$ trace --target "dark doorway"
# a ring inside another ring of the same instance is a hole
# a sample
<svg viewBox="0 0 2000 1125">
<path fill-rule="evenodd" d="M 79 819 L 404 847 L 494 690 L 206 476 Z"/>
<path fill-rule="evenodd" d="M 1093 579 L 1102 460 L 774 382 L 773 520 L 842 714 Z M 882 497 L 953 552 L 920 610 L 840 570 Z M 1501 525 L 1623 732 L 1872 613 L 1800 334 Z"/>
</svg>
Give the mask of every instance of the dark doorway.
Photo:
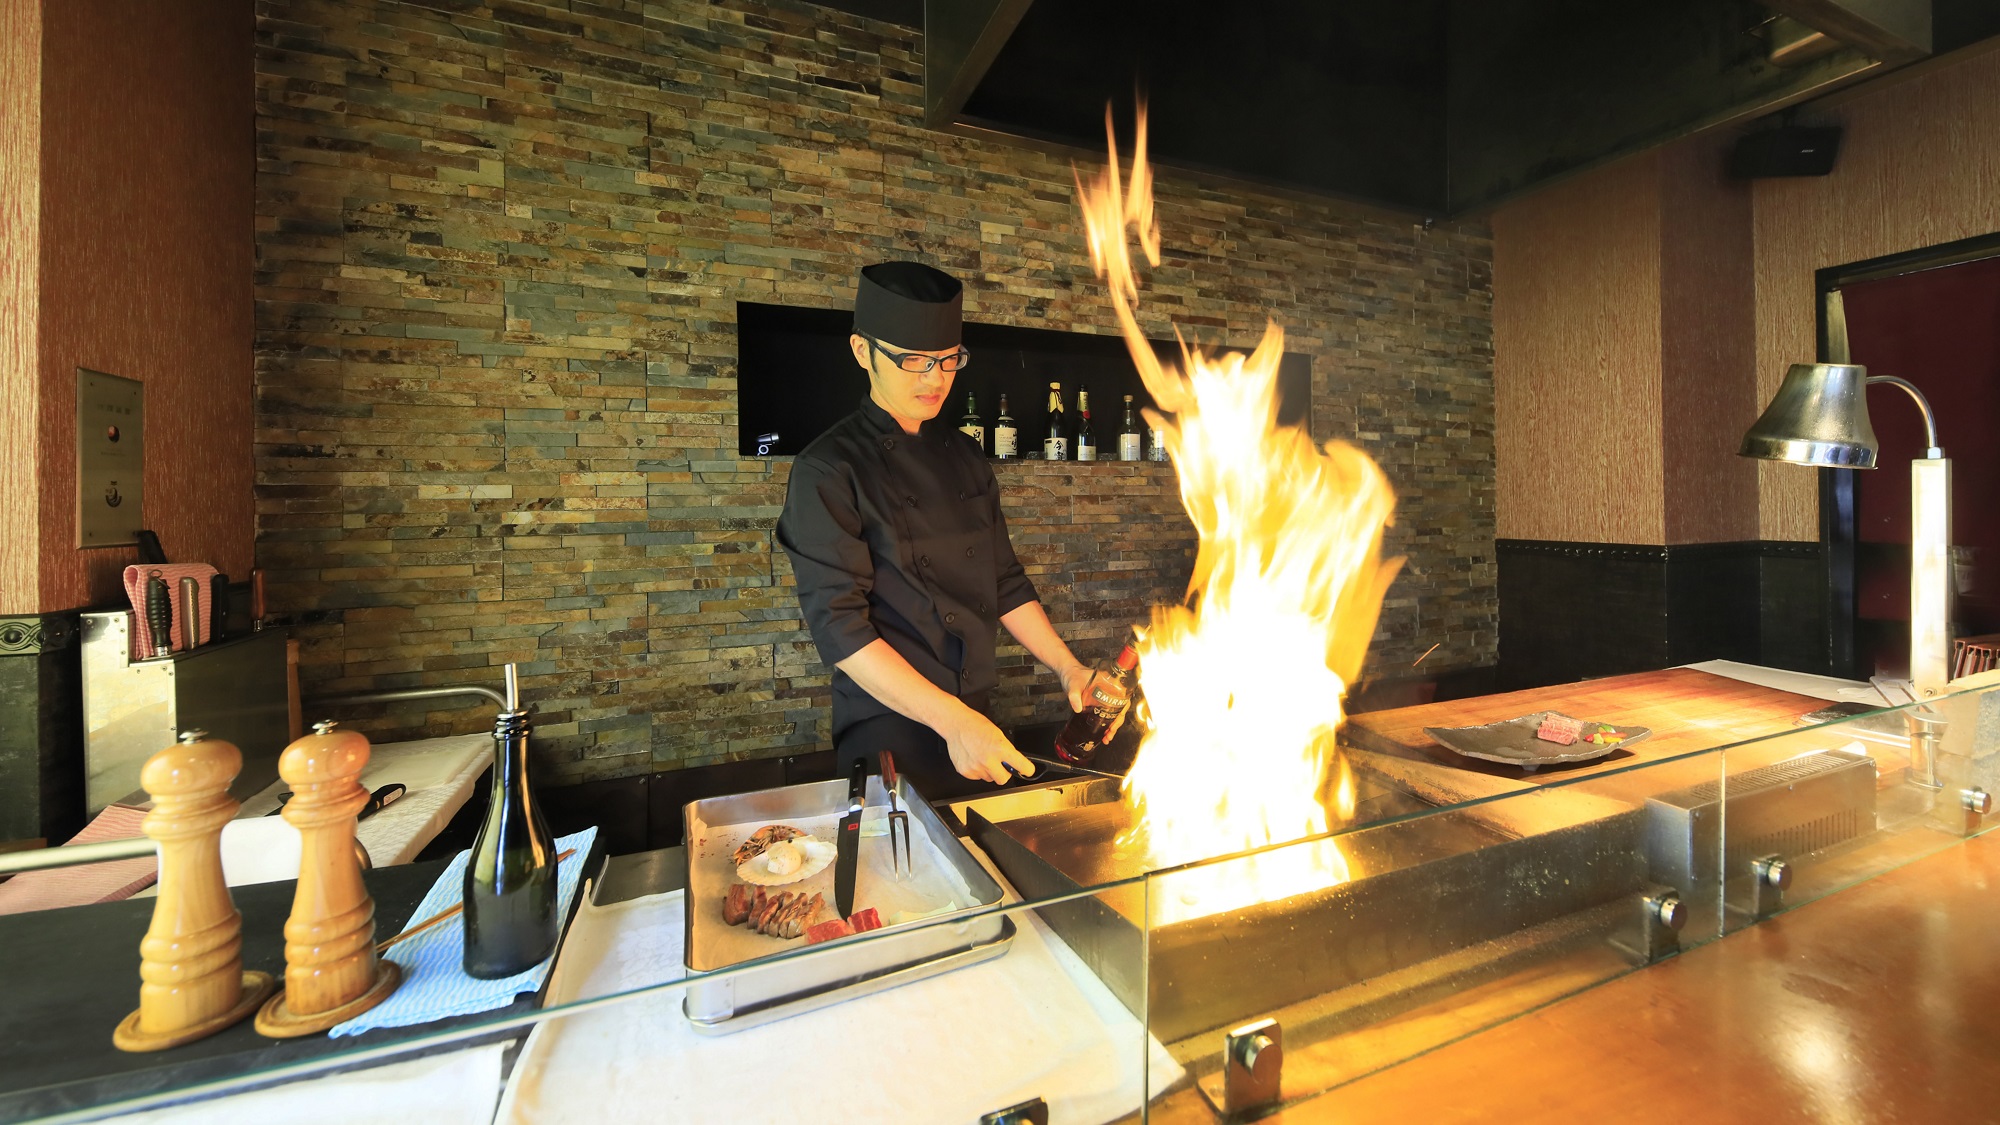
<svg viewBox="0 0 2000 1125">
<path fill-rule="evenodd" d="M 1937 417 L 1938 440 L 1953 464 L 1953 543 L 1957 594 L 1952 613 L 1954 635 L 2000 633 L 2000 451 L 1993 443 L 2000 430 L 2000 255 L 2000 246 L 1986 238 L 1985 257 L 1965 261 L 1967 246 L 1929 262 L 1905 261 L 1870 274 L 1852 266 L 1836 287 L 1841 292 L 1850 361 L 1868 367 L 1871 375 L 1899 375 L 1916 385 L 1928 399 Z M 1870 419 L 1881 446 L 1876 470 L 1852 473 L 1852 675 L 1908 675 L 1910 524 L 1909 463 L 1924 453 L 1924 426 L 1915 405 L 1898 389 L 1879 385 L 1869 388 Z"/>
</svg>

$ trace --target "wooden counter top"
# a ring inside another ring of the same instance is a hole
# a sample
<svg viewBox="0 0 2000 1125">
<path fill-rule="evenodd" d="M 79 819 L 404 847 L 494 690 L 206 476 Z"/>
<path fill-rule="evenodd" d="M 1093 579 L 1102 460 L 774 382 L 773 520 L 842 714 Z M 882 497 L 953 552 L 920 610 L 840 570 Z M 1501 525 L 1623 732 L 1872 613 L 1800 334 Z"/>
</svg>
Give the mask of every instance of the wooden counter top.
<svg viewBox="0 0 2000 1125">
<path fill-rule="evenodd" d="M 1341 734 L 1342 741 L 1351 748 L 1393 759 L 1436 764 L 1503 782 L 1502 788 L 1526 788 L 1662 759 L 1794 729 L 1801 715 L 1829 706 L 1825 700 L 1781 691 L 1688 668 L 1676 668 L 1350 716 Z M 1649 728 L 1652 735 L 1627 749 L 1621 748 L 1596 761 L 1546 766 L 1531 774 L 1516 766 L 1462 757 L 1437 744 L 1423 728 L 1473 726 L 1508 720 L 1542 710 L 1558 710 L 1579 719 Z M 1474 789 L 1482 788 L 1470 777 L 1463 779 Z"/>
<path fill-rule="evenodd" d="M 1430 1125 L 1543 1122 L 1734 1123 L 1850 1122 L 1994 1121 L 2000 1112 L 2000 956 L 1991 937 L 2000 925 L 2000 838 L 1987 834 L 1683 954 L 1290 1107 L 1265 1122 L 1399 1125 L 1415 1117 Z M 1204 1112 L 1193 1095 L 1156 1110 L 1155 1121 L 1195 1122 Z"/>
</svg>

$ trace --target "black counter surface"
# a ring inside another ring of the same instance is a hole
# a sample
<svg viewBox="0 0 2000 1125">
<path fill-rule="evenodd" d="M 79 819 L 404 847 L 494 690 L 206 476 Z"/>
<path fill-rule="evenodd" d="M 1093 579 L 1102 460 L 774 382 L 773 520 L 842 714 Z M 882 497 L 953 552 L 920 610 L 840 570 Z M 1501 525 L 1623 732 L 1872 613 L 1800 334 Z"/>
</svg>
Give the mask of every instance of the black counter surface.
<svg viewBox="0 0 2000 1125">
<path fill-rule="evenodd" d="M 139 1004 L 139 944 L 151 920 L 155 899 L 148 897 L 103 904 L 0 916 L 0 1102 L 0 1122 L 26 1121 L 228 1078 L 254 1079 L 258 1071 L 382 1045 L 532 1010 L 540 998 L 525 993 L 504 1009 L 404 1028 L 382 1029 L 335 1040 L 323 1034 L 284 1041 L 257 1035 L 250 1018 L 208 1038 L 165 1051 L 127 1054 L 112 1046 L 112 1029 Z M 284 881 L 231 888 L 243 919 L 243 967 L 283 977 L 283 926 L 291 908 L 296 883 Z M 449 859 L 367 871 L 363 878 L 375 901 L 377 941 L 400 932 Z M 494 1033 L 495 1038 L 522 1037 L 525 1027 Z M 434 1050 L 456 1050 L 468 1044 L 456 1042 Z M 586 856 L 586 871 L 600 858 Z"/>
</svg>

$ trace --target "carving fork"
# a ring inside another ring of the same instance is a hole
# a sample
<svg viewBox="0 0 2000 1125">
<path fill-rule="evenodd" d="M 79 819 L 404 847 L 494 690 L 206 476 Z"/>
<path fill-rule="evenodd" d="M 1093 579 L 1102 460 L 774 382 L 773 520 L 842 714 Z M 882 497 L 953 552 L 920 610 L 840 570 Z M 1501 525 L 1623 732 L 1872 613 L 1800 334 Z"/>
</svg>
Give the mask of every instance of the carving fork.
<svg viewBox="0 0 2000 1125">
<path fill-rule="evenodd" d="M 882 783 L 887 793 L 891 811 L 888 815 L 892 863 L 899 879 L 913 873 L 913 863 L 908 813 L 900 809 L 897 792 L 898 777 L 891 752 L 884 750 L 879 753 L 880 774 Z M 897 841 L 899 832 L 903 851 L 897 853 Z"/>
</svg>

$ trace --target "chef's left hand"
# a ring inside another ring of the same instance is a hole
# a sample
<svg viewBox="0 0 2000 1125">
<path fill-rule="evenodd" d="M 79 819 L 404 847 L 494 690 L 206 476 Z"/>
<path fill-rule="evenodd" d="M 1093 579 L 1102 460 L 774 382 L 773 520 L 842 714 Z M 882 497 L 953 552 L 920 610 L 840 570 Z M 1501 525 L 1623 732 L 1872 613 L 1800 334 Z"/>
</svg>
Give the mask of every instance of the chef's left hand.
<svg viewBox="0 0 2000 1125">
<path fill-rule="evenodd" d="M 1122 704 L 1127 701 L 1127 692 L 1114 676 L 1078 663 L 1070 667 L 1062 675 L 1063 684 L 1073 712 L 1081 712 L 1092 693 L 1101 695 L 1108 701 Z"/>
</svg>

